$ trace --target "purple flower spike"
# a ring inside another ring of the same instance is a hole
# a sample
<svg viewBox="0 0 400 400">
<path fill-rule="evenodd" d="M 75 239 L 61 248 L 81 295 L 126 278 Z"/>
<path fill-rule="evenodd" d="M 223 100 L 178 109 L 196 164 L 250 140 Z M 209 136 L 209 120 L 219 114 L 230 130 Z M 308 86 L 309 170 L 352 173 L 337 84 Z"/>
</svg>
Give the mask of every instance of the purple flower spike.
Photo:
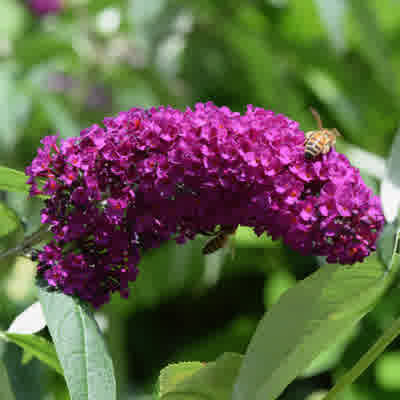
<svg viewBox="0 0 400 400">
<path fill-rule="evenodd" d="M 51 14 L 57 14 L 63 9 L 64 1 L 62 0 L 28 0 L 28 4 L 33 13 L 40 17 L 42 17 Z"/>
<path fill-rule="evenodd" d="M 249 105 L 244 116 L 225 107 L 218 108 L 211 103 L 200 104 L 182 111 L 164 106 L 147 110 L 135 108 L 103 121 L 104 127 L 96 125 L 82 131 L 79 137 L 62 140 L 58 146 L 55 137 L 47 137 L 42 142 L 44 147 L 26 170 L 31 188 L 31 195 L 46 194 L 50 196 L 42 213 L 42 222 L 50 225 L 55 239 L 40 252 L 38 271 L 49 283 L 66 293 L 76 295 L 97 307 L 107 302 L 113 292 L 118 291 L 125 298 L 129 292 L 128 283 L 136 279 L 140 254 L 172 238 L 178 243 L 183 243 L 202 232 L 215 230 L 217 226 L 250 226 L 259 235 L 266 231 L 274 239 L 282 238 L 285 243 L 301 253 L 327 256 L 327 262 L 349 264 L 361 261 L 373 251 L 384 220 L 379 200 L 363 182 L 357 169 L 351 166 L 347 158 L 334 150 L 309 160 L 304 157 L 304 134 L 295 122 L 282 115 Z M 37 182 L 37 178 L 45 179 L 44 185 Z"/>
</svg>

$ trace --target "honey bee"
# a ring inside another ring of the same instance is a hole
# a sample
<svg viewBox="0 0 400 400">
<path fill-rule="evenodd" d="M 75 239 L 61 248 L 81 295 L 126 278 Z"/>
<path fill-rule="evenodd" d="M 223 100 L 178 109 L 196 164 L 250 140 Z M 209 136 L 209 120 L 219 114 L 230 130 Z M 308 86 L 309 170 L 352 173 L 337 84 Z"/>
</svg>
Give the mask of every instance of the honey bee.
<svg viewBox="0 0 400 400">
<path fill-rule="evenodd" d="M 202 253 L 205 255 L 211 254 L 222 248 L 224 248 L 228 243 L 230 236 L 234 234 L 237 228 L 232 226 L 223 226 L 216 232 L 211 234 L 213 237 L 207 241 L 202 250 Z"/>
<path fill-rule="evenodd" d="M 323 128 L 322 122 L 320 116 L 317 111 L 312 108 L 311 107 L 311 111 L 318 125 L 318 130 L 314 131 L 310 131 L 305 134 L 305 159 L 311 159 L 320 154 L 327 154 L 331 147 L 335 145 L 337 136 L 342 136 L 336 128 L 330 129 Z"/>
</svg>

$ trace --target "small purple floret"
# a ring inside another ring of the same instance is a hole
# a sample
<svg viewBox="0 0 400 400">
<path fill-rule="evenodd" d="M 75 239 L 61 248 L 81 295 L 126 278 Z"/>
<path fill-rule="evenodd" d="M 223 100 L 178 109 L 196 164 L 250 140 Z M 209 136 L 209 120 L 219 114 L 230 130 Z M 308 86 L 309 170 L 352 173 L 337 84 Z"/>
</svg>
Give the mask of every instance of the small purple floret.
<svg viewBox="0 0 400 400">
<path fill-rule="evenodd" d="M 39 253 L 39 273 L 52 285 L 67 293 L 76 295 L 97 307 L 107 302 L 113 292 L 118 291 L 125 298 L 129 293 L 128 283 L 136 279 L 140 254 L 172 238 L 180 244 L 202 232 L 215 230 L 218 225 L 252 227 L 258 235 L 267 232 L 274 239 L 282 238 L 285 243 L 301 253 L 325 256 L 330 263 L 352 264 L 361 261 L 373 251 L 384 221 L 379 199 L 363 182 L 357 169 L 351 166 L 346 157 L 334 150 L 307 161 L 304 155 L 304 134 L 295 122 L 279 114 L 249 105 L 244 115 L 207 103 L 196 105 L 194 110 L 179 111 L 169 107 L 152 108 L 148 110 L 135 108 L 104 120 L 104 128 L 96 125 L 82 131 L 79 137 L 62 140 L 58 147 L 56 137 L 46 137 L 37 156 L 26 170 L 32 190 L 30 195 L 45 194 L 50 196 L 42 213 L 42 222 L 50 225 L 55 239 Z M 38 178 L 44 179 L 46 184 L 39 186 Z"/>
</svg>

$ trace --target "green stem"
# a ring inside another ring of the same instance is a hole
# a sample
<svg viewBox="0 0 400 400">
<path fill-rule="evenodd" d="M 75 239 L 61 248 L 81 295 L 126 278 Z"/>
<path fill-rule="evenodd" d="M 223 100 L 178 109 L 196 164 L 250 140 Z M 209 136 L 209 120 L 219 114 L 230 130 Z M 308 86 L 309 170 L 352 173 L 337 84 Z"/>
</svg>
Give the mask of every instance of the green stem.
<svg viewBox="0 0 400 400">
<path fill-rule="evenodd" d="M 8 250 L 0 254 L 0 261 L 8 257 L 13 256 L 23 255 L 30 251 L 35 245 L 45 240 L 50 239 L 52 235 L 47 226 L 43 225 L 37 231 L 26 237 L 25 237 L 23 241 L 15 247 Z"/>
<path fill-rule="evenodd" d="M 400 316 L 392 325 L 389 329 L 388 328 L 375 343 L 360 359 L 348 372 L 339 378 L 339 379 L 333 387 L 323 399 L 324 400 L 331 400 L 335 399 L 337 394 L 347 386 L 351 384 L 370 366 L 396 337 L 400 335 Z M 400 228 L 398 228 L 395 238 L 395 240 L 392 257 L 388 271 L 388 276 L 386 276 L 386 286 L 389 287 L 398 271 L 399 265 L 397 250 L 400 240 Z"/>
<path fill-rule="evenodd" d="M 352 383 L 372 364 L 385 349 L 400 333 L 400 317 L 389 327 L 377 341 L 346 374 L 341 377 L 329 392 L 322 400 L 333 400 L 338 393 L 344 388 Z"/>
</svg>

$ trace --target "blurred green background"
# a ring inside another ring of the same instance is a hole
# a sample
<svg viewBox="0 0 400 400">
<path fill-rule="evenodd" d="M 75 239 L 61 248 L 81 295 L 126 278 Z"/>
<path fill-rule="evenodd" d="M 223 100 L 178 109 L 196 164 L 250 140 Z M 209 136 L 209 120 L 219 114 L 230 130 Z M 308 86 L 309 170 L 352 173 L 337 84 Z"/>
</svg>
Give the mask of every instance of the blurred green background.
<svg viewBox="0 0 400 400">
<path fill-rule="evenodd" d="M 80 130 L 120 111 L 133 107 L 166 104 L 181 108 L 209 100 L 242 112 L 249 103 L 285 114 L 299 122 L 305 132 L 316 127 L 308 107 L 319 110 L 326 127 L 336 127 L 344 134 L 337 146 L 360 168 L 366 181 L 377 193 L 384 171 L 384 163 L 399 125 L 400 97 L 400 1 L 390 0 L 64 0 L 64 7 L 58 14 L 39 17 L 31 13 L 23 0 L 0 0 L 0 165 L 21 169 L 30 163 L 43 136 L 59 132 L 62 137 L 78 135 Z M 171 362 L 185 360 L 211 361 L 224 351 L 243 352 L 262 314 L 285 290 L 318 268 L 317 260 L 295 254 L 280 243 L 258 237 L 241 227 L 234 238 L 235 258 L 227 248 L 206 258 L 200 254 L 205 237 L 182 246 L 170 243 L 145 255 L 138 280 L 133 286 L 130 300 L 122 300 L 117 296 L 97 316 L 107 338 L 115 364 L 121 400 L 148 399 L 160 369 Z M 400 291 L 395 287 L 361 323 L 318 360 L 282 394 L 281 399 L 316 399 L 365 352 L 400 311 Z M 21 352 L 13 345 L 0 344 L 0 351 L 8 368 L 17 399 L 64 400 L 68 398 L 64 382 L 45 366 L 34 360 L 20 368 Z M 6 329 L 14 317 L 35 300 L 34 265 L 24 257 L 0 264 L 0 329 Z M 396 340 L 375 364 L 343 395 L 343 399 L 398 399 L 400 394 L 400 340 Z M 40 202 L 28 200 L 24 194 L 1 193 L 0 251 L 39 227 Z"/>
</svg>

